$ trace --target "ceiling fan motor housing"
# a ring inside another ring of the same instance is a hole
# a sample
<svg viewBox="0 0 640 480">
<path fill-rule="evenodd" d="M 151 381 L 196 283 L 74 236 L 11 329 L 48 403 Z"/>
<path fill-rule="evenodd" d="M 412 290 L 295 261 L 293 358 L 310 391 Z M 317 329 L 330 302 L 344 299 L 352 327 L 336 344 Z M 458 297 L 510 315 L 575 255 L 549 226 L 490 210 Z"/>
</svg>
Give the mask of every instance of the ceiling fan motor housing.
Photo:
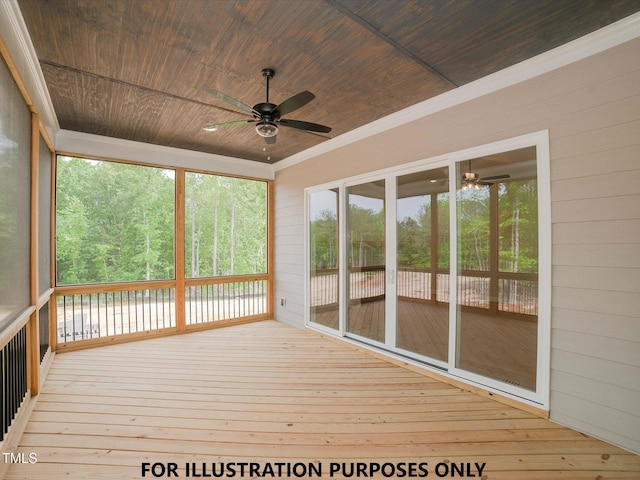
<svg viewBox="0 0 640 480">
<path fill-rule="evenodd" d="M 471 183 L 476 182 L 480 179 L 477 173 L 469 172 L 465 172 L 467 173 L 463 173 L 463 182 L 467 183 Z"/>
</svg>

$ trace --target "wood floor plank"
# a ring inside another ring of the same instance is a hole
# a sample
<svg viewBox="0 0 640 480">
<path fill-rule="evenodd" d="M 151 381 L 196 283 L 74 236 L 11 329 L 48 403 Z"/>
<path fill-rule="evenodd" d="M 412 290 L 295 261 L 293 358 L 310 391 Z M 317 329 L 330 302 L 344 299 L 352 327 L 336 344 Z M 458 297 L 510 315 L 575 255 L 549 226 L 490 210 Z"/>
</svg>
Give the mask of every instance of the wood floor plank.
<svg viewBox="0 0 640 480">
<path fill-rule="evenodd" d="M 485 463 L 483 480 L 571 479 L 575 480 L 640 479 L 640 457 L 531 414 L 391 364 L 353 348 L 271 321 L 61 354 L 56 356 L 20 443 L 19 452 L 37 453 L 38 464 L 12 464 L 5 479 L 141 479 L 142 462 L 176 462 L 184 479 L 186 463 L 253 462 L 263 465 L 275 462 L 314 462 L 324 467 L 323 478 L 356 478 L 341 471 L 329 477 L 329 464 L 426 462 L 432 479 L 437 465 Z M 378 473 L 372 478 L 386 478 Z"/>
</svg>

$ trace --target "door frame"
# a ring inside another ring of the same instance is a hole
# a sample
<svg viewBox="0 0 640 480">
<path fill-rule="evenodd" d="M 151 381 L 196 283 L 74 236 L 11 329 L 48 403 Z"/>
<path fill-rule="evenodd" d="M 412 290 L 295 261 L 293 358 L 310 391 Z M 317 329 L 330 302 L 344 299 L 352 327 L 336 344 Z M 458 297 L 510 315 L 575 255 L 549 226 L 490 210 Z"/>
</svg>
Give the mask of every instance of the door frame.
<svg viewBox="0 0 640 480">
<path fill-rule="evenodd" d="M 305 326 L 405 361 L 437 373 L 514 399 L 520 402 L 548 411 L 550 384 L 551 287 L 551 204 L 549 138 L 548 129 L 531 133 L 462 150 L 358 175 L 306 188 L 304 192 L 305 298 Z M 449 181 L 450 207 L 450 281 L 449 330 L 449 349 L 448 362 L 434 362 L 430 359 L 395 347 L 396 331 L 396 251 L 396 200 L 397 188 L 396 177 L 429 169 L 447 167 L 449 171 L 449 178 L 455 178 L 456 162 L 532 146 L 536 147 L 538 209 L 538 321 L 536 387 L 535 392 L 471 372 L 456 367 L 457 321 L 456 315 L 457 301 L 457 271 L 456 182 Z M 345 285 L 348 280 L 347 251 L 348 232 L 346 226 L 347 200 L 346 193 L 348 186 L 385 179 L 385 254 L 386 276 L 385 299 L 385 344 L 349 334 L 346 330 L 346 310 L 348 302 Z M 315 192 L 338 188 L 339 193 L 338 222 L 339 254 L 339 328 L 335 330 L 309 321 L 309 281 L 310 275 L 309 252 L 309 195 Z"/>
</svg>

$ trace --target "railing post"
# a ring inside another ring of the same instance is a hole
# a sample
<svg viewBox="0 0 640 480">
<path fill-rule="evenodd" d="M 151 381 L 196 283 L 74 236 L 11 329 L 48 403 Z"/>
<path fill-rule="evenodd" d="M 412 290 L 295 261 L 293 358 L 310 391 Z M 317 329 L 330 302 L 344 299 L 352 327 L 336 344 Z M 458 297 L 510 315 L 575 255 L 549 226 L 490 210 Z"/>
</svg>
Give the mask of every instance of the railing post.
<svg viewBox="0 0 640 480">
<path fill-rule="evenodd" d="M 274 285 L 275 247 L 274 243 L 275 233 L 275 196 L 274 181 L 268 181 L 267 184 L 267 272 L 268 276 L 267 283 L 267 313 L 272 319 L 274 314 L 275 290 Z"/>
<path fill-rule="evenodd" d="M 185 168 L 176 168 L 175 197 L 175 237 L 174 244 L 175 266 L 175 277 L 176 281 L 175 292 L 175 303 L 176 327 L 178 332 L 184 332 L 186 329 L 186 306 L 185 283 L 185 220 L 184 216 L 185 204 Z"/>
<path fill-rule="evenodd" d="M 38 259 L 38 232 L 39 228 L 38 219 L 39 191 L 38 183 L 39 175 L 39 139 L 40 125 L 39 118 L 36 113 L 32 113 L 31 120 L 31 193 L 30 198 L 31 202 L 30 221 L 30 301 L 31 305 L 36 306 L 27 323 L 27 337 L 26 341 L 27 355 L 27 365 L 28 387 L 32 396 L 37 395 L 39 390 L 40 359 L 39 354 L 40 349 L 39 332 L 39 322 L 37 305 L 38 301 L 39 276 Z"/>
</svg>

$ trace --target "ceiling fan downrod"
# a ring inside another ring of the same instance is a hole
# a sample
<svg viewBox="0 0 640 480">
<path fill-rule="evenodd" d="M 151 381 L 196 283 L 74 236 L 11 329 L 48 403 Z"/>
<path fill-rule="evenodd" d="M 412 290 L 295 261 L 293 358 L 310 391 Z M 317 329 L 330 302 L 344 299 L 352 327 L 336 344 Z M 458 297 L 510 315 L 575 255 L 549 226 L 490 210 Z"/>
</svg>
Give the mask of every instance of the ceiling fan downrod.
<svg viewBox="0 0 640 480">
<path fill-rule="evenodd" d="M 261 71 L 263 75 L 266 79 L 266 103 L 269 103 L 269 85 L 270 79 L 272 79 L 275 75 L 275 70 L 268 68 L 266 68 Z"/>
</svg>

